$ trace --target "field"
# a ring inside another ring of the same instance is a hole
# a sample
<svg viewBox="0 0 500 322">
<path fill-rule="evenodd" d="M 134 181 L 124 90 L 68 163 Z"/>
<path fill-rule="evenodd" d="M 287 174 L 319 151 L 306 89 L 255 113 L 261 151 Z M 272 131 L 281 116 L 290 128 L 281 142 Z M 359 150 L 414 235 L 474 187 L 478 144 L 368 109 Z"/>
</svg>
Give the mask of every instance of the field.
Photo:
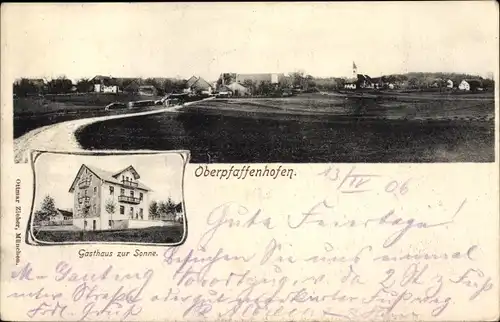
<svg viewBox="0 0 500 322">
<path fill-rule="evenodd" d="M 150 149 L 154 150 L 185 149 L 191 150 L 192 163 L 301 162 L 494 162 L 494 99 L 488 96 L 432 99 L 427 96 L 417 99 L 409 97 L 348 98 L 341 96 L 311 94 L 291 98 L 263 99 L 219 99 L 201 102 L 185 108 L 179 114 L 165 114 L 120 120 L 114 120 L 90 125 L 77 133 L 78 140 L 85 149 Z"/>
<path fill-rule="evenodd" d="M 48 95 L 14 99 L 14 138 L 17 138 L 26 133 L 34 129 L 44 126 L 66 121 L 90 117 L 130 113 L 130 110 L 121 110 L 105 111 L 104 107 L 110 103 L 115 102 L 127 102 L 137 100 L 153 99 L 149 97 L 125 94 L 111 94 L 89 93 L 79 95 Z M 143 110 L 153 109 L 154 107 L 142 108 L 139 110 Z"/>
<path fill-rule="evenodd" d="M 35 230 L 34 234 L 38 240 L 49 242 L 120 242 L 143 243 L 176 243 L 181 241 L 183 236 L 183 226 L 177 225 L 178 226 L 158 227 L 153 227 L 138 229 L 131 229 L 116 231 L 85 231 L 82 235 L 82 231 L 76 230 Z"/>
</svg>

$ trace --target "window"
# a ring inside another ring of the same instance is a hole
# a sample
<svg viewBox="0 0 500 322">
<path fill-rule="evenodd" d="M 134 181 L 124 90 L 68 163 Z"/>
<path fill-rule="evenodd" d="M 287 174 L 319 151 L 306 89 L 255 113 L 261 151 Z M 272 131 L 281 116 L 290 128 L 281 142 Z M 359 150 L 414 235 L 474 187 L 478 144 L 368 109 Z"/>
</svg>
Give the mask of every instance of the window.
<svg viewBox="0 0 500 322">
<path fill-rule="evenodd" d="M 78 200 L 80 197 L 80 192 L 78 192 L 77 194 Z"/>
<path fill-rule="evenodd" d="M 93 208 L 94 215 L 95 214 L 97 214 L 96 206 L 94 203 Z"/>
<path fill-rule="evenodd" d="M 84 228 L 88 227 L 87 226 L 87 220 L 84 220 Z"/>
<path fill-rule="evenodd" d="M 95 196 L 97 193 L 97 187 L 94 187 L 93 190 Z"/>
<path fill-rule="evenodd" d="M 110 185 L 109 190 L 110 195 L 113 195 L 114 193 L 114 188 L 115 187 L 111 186 Z"/>
<path fill-rule="evenodd" d="M 120 206 L 120 214 L 123 215 L 125 210 L 124 211 L 124 206 Z"/>
<path fill-rule="evenodd" d="M 110 219 L 108 222 L 108 226 L 111 228 L 112 225 L 112 221 Z"/>
<path fill-rule="evenodd" d="M 130 196 L 133 197 L 134 197 L 134 192 L 132 189 L 130 192 Z"/>
<path fill-rule="evenodd" d="M 123 188 L 120 189 L 120 194 L 123 195 L 125 195 L 125 189 Z"/>
<path fill-rule="evenodd" d="M 141 221 L 143 218 L 143 208 L 140 208 L 139 211 Z"/>
<path fill-rule="evenodd" d="M 91 181 L 92 179 L 92 174 L 89 174 L 88 179 L 89 180 Z"/>
<path fill-rule="evenodd" d="M 143 193 L 141 192 L 139 197 L 142 202 L 143 199 Z"/>
</svg>

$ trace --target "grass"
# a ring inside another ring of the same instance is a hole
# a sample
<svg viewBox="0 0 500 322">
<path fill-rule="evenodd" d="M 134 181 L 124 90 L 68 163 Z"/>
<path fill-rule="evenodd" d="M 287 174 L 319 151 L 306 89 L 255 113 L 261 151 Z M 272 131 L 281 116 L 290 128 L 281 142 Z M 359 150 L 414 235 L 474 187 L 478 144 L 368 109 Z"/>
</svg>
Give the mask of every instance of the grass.
<svg viewBox="0 0 500 322">
<path fill-rule="evenodd" d="M 300 162 L 494 162 L 494 100 L 416 100 L 404 101 L 380 99 L 348 99 L 314 94 L 289 98 L 269 99 L 224 99 L 201 102 L 187 107 L 180 114 L 166 114 L 109 121 L 90 125 L 77 133 L 78 140 L 85 149 L 146 149 L 157 150 L 186 149 L 191 151 L 191 162 L 195 163 Z"/>
<path fill-rule="evenodd" d="M 82 235 L 82 231 L 57 230 L 45 231 L 42 230 L 38 231 L 36 229 L 34 233 L 38 240 L 49 242 L 115 242 L 148 243 L 156 244 L 161 243 L 176 243 L 182 240 L 184 227 L 180 225 L 176 226 L 158 227 L 152 227 L 137 229 L 131 229 L 115 231 L 85 231 Z"/>
</svg>

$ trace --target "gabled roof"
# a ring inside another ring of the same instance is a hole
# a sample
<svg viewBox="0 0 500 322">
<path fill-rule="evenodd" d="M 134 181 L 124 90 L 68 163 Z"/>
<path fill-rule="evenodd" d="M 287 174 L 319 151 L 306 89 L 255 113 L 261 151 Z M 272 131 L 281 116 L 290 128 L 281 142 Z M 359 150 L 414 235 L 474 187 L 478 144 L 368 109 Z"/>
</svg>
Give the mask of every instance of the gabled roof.
<svg viewBox="0 0 500 322">
<path fill-rule="evenodd" d="M 232 83 L 228 85 L 226 85 L 224 86 L 231 90 L 243 89 L 247 89 L 248 88 L 243 85 L 239 83 L 235 82 Z"/>
<path fill-rule="evenodd" d="M 131 170 L 139 175 L 132 166 L 130 166 L 116 173 L 114 173 L 95 167 L 82 164 L 69 190 L 70 193 L 72 193 L 79 177 L 82 172 L 86 168 L 99 178 L 104 181 L 120 185 L 123 185 L 121 181 L 118 178 L 119 174 L 120 174 L 127 170 Z M 138 181 L 136 181 L 138 184 L 138 189 L 149 191 L 153 190 L 142 183 Z"/>
<path fill-rule="evenodd" d="M 96 76 L 91 79 L 90 82 L 93 84 L 102 84 L 106 86 L 117 86 L 118 84 L 117 79 L 109 76 L 96 75 Z"/>
<path fill-rule="evenodd" d="M 58 208 L 57 207 L 57 211 L 63 215 L 63 216 L 68 217 L 73 217 L 73 212 L 66 210 Z"/>
<path fill-rule="evenodd" d="M 193 76 L 187 80 L 186 87 L 189 88 L 193 86 L 198 80 L 199 79 L 195 76 Z"/>
<path fill-rule="evenodd" d="M 127 84 L 124 89 L 126 91 L 134 91 L 138 90 L 140 86 L 137 80 L 135 79 L 130 80 L 130 83 Z"/>
<path fill-rule="evenodd" d="M 196 80 L 196 82 L 190 87 L 193 87 L 199 89 L 207 89 L 212 87 L 212 85 L 202 78 L 201 77 Z"/>
<path fill-rule="evenodd" d="M 131 165 L 126 168 L 112 175 L 113 178 L 118 178 L 120 174 L 121 174 L 127 171 L 131 171 L 133 173 L 135 181 L 136 180 L 140 178 L 140 176 L 133 166 L 131 166 Z"/>
<path fill-rule="evenodd" d="M 156 87 L 152 85 L 142 85 L 138 87 L 140 88 L 138 89 L 147 89 L 156 90 Z"/>
</svg>

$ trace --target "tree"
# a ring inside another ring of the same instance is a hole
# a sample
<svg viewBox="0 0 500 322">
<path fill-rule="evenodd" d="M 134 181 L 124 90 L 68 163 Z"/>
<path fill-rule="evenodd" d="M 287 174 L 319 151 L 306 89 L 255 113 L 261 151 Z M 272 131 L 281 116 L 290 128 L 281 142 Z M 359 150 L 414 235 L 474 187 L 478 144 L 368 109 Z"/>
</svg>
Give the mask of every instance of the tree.
<svg viewBox="0 0 500 322">
<path fill-rule="evenodd" d="M 158 214 L 160 218 L 165 218 L 167 216 L 168 212 L 168 210 L 167 203 L 165 202 L 160 201 L 158 204 Z"/>
<path fill-rule="evenodd" d="M 305 91 L 308 91 L 314 88 L 315 88 L 316 84 L 313 77 L 310 75 L 308 75 L 302 79 L 303 84 L 302 86 Z"/>
<path fill-rule="evenodd" d="M 92 91 L 93 87 L 93 84 L 88 79 L 84 78 L 83 78 L 79 80 L 78 81 L 76 85 L 77 91 L 81 93 L 84 93 Z"/>
<path fill-rule="evenodd" d="M 176 205 L 170 197 L 169 197 L 166 202 L 166 206 L 167 212 L 173 214 L 175 211 L 175 207 Z"/>
<path fill-rule="evenodd" d="M 176 79 L 166 79 L 163 83 L 163 92 L 166 94 L 176 93 L 180 93 L 184 89 L 186 84 L 186 80 Z"/>
<path fill-rule="evenodd" d="M 175 211 L 179 213 L 183 212 L 183 207 L 182 202 L 180 202 L 176 204 L 175 207 Z"/>
<path fill-rule="evenodd" d="M 41 206 L 39 210 L 35 212 L 35 221 L 47 221 L 51 219 L 57 212 L 54 199 L 49 195 L 46 195 L 43 200 L 41 204 Z"/>
<path fill-rule="evenodd" d="M 159 218 L 158 207 L 158 203 L 156 201 L 152 201 L 149 206 L 149 214 L 150 218 L 154 219 L 158 219 Z"/>
<path fill-rule="evenodd" d="M 410 88 L 418 88 L 419 86 L 419 82 L 417 78 L 415 77 L 413 77 L 408 80 L 408 84 Z"/>
<path fill-rule="evenodd" d="M 244 86 L 249 89 L 250 94 L 253 96 L 256 91 L 257 87 L 255 82 L 253 80 L 249 79 L 245 79 L 243 83 L 243 87 Z"/>
<path fill-rule="evenodd" d="M 271 82 L 267 81 L 262 81 L 258 86 L 257 91 L 259 95 L 264 95 L 264 96 L 272 94 L 273 90 L 273 88 Z"/>
<path fill-rule="evenodd" d="M 116 209 L 116 204 L 112 199 L 108 199 L 106 202 L 105 207 L 106 212 L 111 215 L 113 215 L 115 213 Z"/>
<path fill-rule="evenodd" d="M 173 201 L 170 197 L 165 201 L 159 201 L 158 204 L 158 216 L 160 216 L 163 218 L 167 218 L 167 220 L 173 220 L 177 204 L 173 202 Z"/>
<path fill-rule="evenodd" d="M 56 79 L 53 79 L 48 82 L 48 87 L 49 93 L 54 94 L 59 94 L 68 93 L 70 92 L 73 85 L 71 80 L 67 79 L 65 76 L 61 76 Z"/>
<path fill-rule="evenodd" d="M 29 95 L 30 94 L 34 94 L 39 93 L 40 89 L 36 86 L 32 80 L 26 78 L 22 78 L 14 83 L 13 87 L 13 91 L 17 96 L 24 97 Z"/>
<path fill-rule="evenodd" d="M 236 74 L 234 73 L 223 73 L 219 78 L 217 81 L 217 85 L 218 87 L 223 84 L 226 85 L 228 85 L 236 81 Z"/>
<path fill-rule="evenodd" d="M 303 87 L 304 77 L 304 72 L 300 71 L 296 71 L 296 72 L 291 73 L 291 81 L 293 86 L 296 87 Z"/>
</svg>

